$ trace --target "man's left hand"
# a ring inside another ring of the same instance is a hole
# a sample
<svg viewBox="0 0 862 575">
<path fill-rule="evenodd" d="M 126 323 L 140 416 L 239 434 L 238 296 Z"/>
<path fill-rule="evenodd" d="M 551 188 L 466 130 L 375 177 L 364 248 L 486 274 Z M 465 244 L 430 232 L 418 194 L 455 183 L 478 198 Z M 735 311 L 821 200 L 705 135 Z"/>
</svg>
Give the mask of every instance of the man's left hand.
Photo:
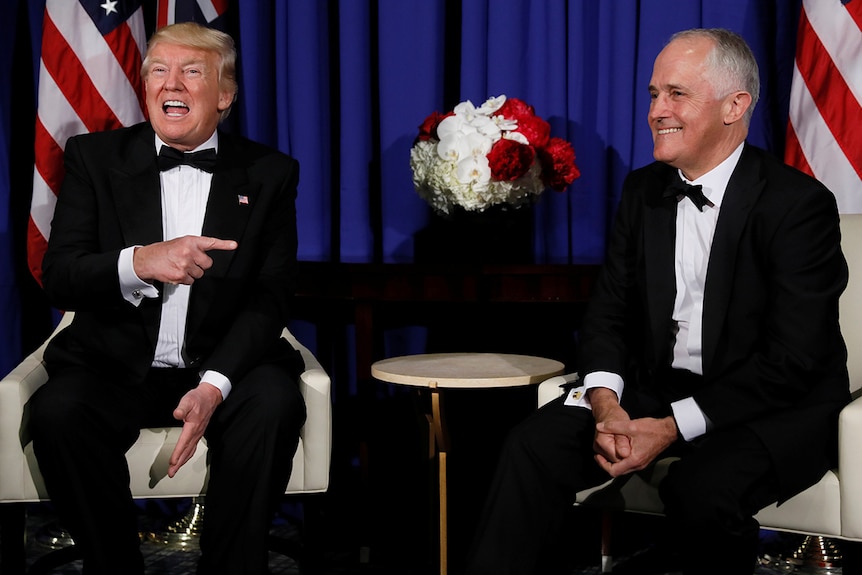
<svg viewBox="0 0 862 575">
<path fill-rule="evenodd" d="M 631 451 L 630 455 L 616 462 L 611 462 L 600 454 L 596 454 L 595 458 L 598 464 L 613 477 L 616 477 L 644 469 L 661 453 L 666 449 L 677 439 L 678 431 L 673 417 L 666 417 L 661 419 L 649 418 L 642 418 L 628 421 L 620 420 L 607 421 L 598 423 L 595 429 L 600 433 L 605 433 L 630 437 Z"/>
<path fill-rule="evenodd" d="M 183 422 L 182 432 L 169 461 L 168 476 L 172 478 L 176 473 L 194 454 L 199 441 L 203 436 L 212 415 L 223 399 L 221 392 L 217 387 L 208 383 L 202 382 L 197 387 L 189 391 L 183 396 L 173 414 L 174 418 Z"/>
</svg>

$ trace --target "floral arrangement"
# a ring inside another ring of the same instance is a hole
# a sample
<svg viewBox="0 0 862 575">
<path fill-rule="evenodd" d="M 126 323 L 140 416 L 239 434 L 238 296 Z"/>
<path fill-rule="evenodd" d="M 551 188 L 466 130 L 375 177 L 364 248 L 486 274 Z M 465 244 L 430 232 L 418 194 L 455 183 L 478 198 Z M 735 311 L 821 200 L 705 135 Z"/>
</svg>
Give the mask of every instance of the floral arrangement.
<svg viewBox="0 0 862 575">
<path fill-rule="evenodd" d="M 469 100 L 458 104 L 451 113 L 441 114 L 435 111 L 420 125 L 420 132 L 411 150 L 410 160 L 416 192 L 439 213 L 450 214 L 455 205 L 469 211 L 483 211 L 491 206 L 501 204 L 517 207 L 535 201 L 547 187 L 561 192 L 580 175 L 571 144 L 563 139 L 550 136 L 550 124 L 535 114 L 533 107 L 520 100 L 502 95 L 489 99 L 479 107 L 475 107 Z"/>
</svg>

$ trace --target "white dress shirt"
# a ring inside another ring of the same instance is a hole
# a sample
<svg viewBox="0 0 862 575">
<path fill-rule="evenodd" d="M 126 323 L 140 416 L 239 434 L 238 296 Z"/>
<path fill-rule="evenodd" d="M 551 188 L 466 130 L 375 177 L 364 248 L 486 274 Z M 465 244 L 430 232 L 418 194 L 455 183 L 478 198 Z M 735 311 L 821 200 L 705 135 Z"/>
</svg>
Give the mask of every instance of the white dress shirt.
<svg viewBox="0 0 862 575">
<path fill-rule="evenodd" d="M 702 376 L 702 336 L 703 300 L 706 277 L 712 241 L 720 209 L 729 180 L 741 156 L 744 144 L 740 144 L 730 156 L 712 170 L 694 181 L 687 181 L 680 170 L 679 175 L 682 180 L 693 185 L 701 185 L 704 194 L 714 206 L 704 206 L 702 213 L 687 197 L 677 204 L 675 251 L 676 296 L 672 316 L 674 325 L 673 368 L 684 369 Z M 707 432 L 707 419 L 693 397 L 688 397 L 675 402 L 671 406 L 677 426 L 684 439 L 689 441 Z M 602 387 L 611 388 L 621 399 L 625 383 L 620 375 L 608 372 L 596 372 L 585 375 L 584 388 Z"/>
<path fill-rule="evenodd" d="M 165 241 L 188 235 L 201 235 L 212 178 L 212 174 L 187 165 L 181 165 L 160 173 L 163 237 Z M 191 285 L 175 284 L 163 284 L 164 293 L 158 339 L 152 365 L 156 367 L 185 367 L 188 359 L 185 355 L 185 331 Z M 120 285 L 124 299 L 136 306 L 145 298 L 156 298 L 160 294 L 156 287 L 140 279 L 134 271 L 133 257 L 136 246 L 131 246 L 121 251 L 118 262 Z M 213 371 L 202 373 L 202 380 L 217 387 L 226 399 L 232 384 L 224 375 Z M 218 135 L 216 131 L 210 138 L 192 152 L 210 148 L 218 149 Z M 155 136 L 155 145 L 157 153 L 165 143 Z"/>
</svg>

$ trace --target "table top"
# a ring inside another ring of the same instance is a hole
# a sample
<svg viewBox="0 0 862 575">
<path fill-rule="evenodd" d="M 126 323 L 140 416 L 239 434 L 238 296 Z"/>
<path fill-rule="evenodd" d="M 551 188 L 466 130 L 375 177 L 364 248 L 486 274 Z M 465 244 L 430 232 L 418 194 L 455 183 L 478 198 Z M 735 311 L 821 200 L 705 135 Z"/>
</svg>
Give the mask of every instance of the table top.
<svg viewBox="0 0 862 575">
<path fill-rule="evenodd" d="M 398 384 L 421 387 L 456 388 L 491 388 L 524 386 L 540 383 L 546 379 L 564 373 L 565 367 L 563 363 L 555 360 L 526 355 L 495 353 L 438 353 L 401 356 L 375 362 L 371 368 L 372 376 L 381 381 Z"/>
</svg>

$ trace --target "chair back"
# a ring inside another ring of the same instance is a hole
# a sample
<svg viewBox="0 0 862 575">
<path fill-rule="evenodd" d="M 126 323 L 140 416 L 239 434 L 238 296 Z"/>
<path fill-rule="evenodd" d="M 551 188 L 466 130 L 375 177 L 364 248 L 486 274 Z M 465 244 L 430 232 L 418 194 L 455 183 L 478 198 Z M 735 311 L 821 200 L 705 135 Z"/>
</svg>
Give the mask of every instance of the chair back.
<svg viewBox="0 0 862 575">
<path fill-rule="evenodd" d="M 849 267 L 849 283 L 840 300 L 840 319 L 841 329 L 848 351 L 848 367 L 850 378 L 850 390 L 856 395 L 862 387 L 862 214 L 841 214 L 842 249 Z"/>
</svg>

